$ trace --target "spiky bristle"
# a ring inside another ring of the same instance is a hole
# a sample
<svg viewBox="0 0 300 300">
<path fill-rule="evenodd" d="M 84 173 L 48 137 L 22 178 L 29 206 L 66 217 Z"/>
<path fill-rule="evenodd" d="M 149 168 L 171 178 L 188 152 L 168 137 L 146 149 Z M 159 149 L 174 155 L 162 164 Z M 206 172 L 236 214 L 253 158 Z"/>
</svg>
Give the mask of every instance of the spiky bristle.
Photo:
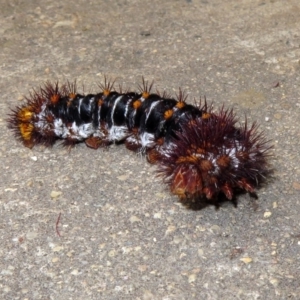
<svg viewBox="0 0 300 300">
<path fill-rule="evenodd" d="M 263 180 L 265 176 L 269 172 L 267 160 L 270 147 L 262 133 L 257 132 L 258 127 L 255 123 L 249 128 L 246 121 L 243 127 L 236 127 L 237 120 L 231 109 L 226 111 L 223 107 L 218 113 L 209 113 L 208 115 L 192 119 L 187 123 L 172 141 L 172 145 L 163 151 L 159 163 L 159 173 L 164 177 L 164 181 L 170 186 L 171 192 L 178 195 L 182 201 L 193 201 L 210 200 L 214 203 L 221 193 L 225 195 L 227 199 L 232 200 L 234 196 L 234 191 L 238 189 L 253 193 L 255 189 Z"/>
<path fill-rule="evenodd" d="M 71 102 L 76 95 L 76 82 L 72 83 L 69 82 L 65 85 L 59 86 L 57 82 L 53 84 L 47 81 L 44 86 L 41 87 L 37 90 L 33 90 L 28 97 L 25 98 L 25 103 L 21 106 L 19 106 L 12 110 L 11 114 L 9 114 L 8 123 L 9 128 L 13 129 L 18 140 L 21 140 L 26 147 L 31 148 L 38 144 L 49 146 L 53 145 L 58 138 L 53 131 L 54 116 L 49 108 L 55 109 L 55 106 L 60 103 L 62 98 L 68 97 Z M 68 141 L 64 142 L 68 145 Z M 43 130 L 39 129 L 43 128 Z"/>
</svg>

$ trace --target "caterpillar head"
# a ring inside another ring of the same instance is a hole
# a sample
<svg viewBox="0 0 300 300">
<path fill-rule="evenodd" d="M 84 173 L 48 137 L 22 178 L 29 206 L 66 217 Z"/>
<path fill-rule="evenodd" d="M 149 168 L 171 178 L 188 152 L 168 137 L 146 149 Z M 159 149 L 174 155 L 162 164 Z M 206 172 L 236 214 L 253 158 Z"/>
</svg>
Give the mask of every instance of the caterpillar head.
<svg viewBox="0 0 300 300">
<path fill-rule="evenodd" d="M 262 134 L 258 133 L 256 123 L 249 127 L 246 121 L 244 126 L 240 127 L 236 126 L 237 121 L 235 116 L 231 110 L 226 110 L 222 109 L 217 113 L 204 114 L 200 117 L 188 120 L 177 133 L 175 138 L 166 147 L 162 154 L 159 171 L 170 188 L 171 192 L 179 196 L 182 201 L 190 200 L 195 201 L 203 199 L 215 202 L 221 193 L 229 200 L 233 199 L 235 191 L 240 190 L 253 193 L 264 177 L 269 172 L 267 161 L 270 147 Z"/>
</svg>

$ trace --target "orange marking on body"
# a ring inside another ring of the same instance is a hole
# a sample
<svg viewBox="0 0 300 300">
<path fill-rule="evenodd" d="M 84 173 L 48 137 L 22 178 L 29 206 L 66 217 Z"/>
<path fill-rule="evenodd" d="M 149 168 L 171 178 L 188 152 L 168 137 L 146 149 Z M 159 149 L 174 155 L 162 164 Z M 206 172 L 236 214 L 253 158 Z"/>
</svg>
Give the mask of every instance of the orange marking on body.
<svg viewBox="0 0 300 300">
<path fill-rule="evenodd" d="M 208 160 L 204 159 L 202 161 L 201 159 L 200 166 L 201 170 L 205 172 L 209 172 L 208 171 L 212 170 L 213 166 L 212 162 Z"/>
<path fill-rule="evenodd" d="M 76 98 L 76 94 L 74 93 L 70 93 L 69 96 L 70 99 L 73 100 Z"/>
<path fill-rule="evenodd" d="M 202 115 L 202 119 L 209 119 L 211 116 L 211 114 L 206 112 L 205 111 Z"/>
<path fill-rule="evenodd" d="M 59 94 L 55 94 L 51 96 L 50 99 L 51 103 L 53 104 L 57 104 L 60 99 L 60 95 Z"/>
<path fill-rule="evenodd" d="M 103 93 L 104 96 L 108 96 L 109 95 L 111 91 L 109 89 L 105 89 L 104 88 Z"/>
<path fill-rule="evenodd" d="M 187 163 L 185 162 L 192 163 L 196 163 L 198 162 L 198 158 L 192 155 L 188 156 L 185 157 L 183 156 L 179 157 L 176 161 L 176 164 Z"/>
<path fill-rule="evenodd" d="M 141 105 L 142 104 L 140 99 L 137 100 L 133 102 L 133 107 L 135 110 L 139 108 Z"/>
<path fill-rule="evenodd" d="M 20 123 L 19 126 L 19 128 L 21 135 L 25 142 L 26 141 L 30 141 L 32 137 L 32 133 L 34 129 L 34 126 L 32 124 L 28 123 Z"/>
<path fill-rule="evenodd" d="M 33 115 L 32 108 L 31 106 L 30 106 L 22 108 L 19 112 L 18 110 L 17 116 L 18 120 L 22 122 L 27 122 L 31 120 Z"/>
<path fill-rule="evenodd" d="M 196 151 L 197 154 L 205 154 L 205 150 L 202 148 L 197 148 Z"/>
<path fill-rule="evenodd" d="M 142 94 L 142 96 L 145 100 L 146 99 L 149 97 L 150 93 L 146 91 L 145 90 Z"/>
<path fill-rule="evenodd" d="M 182 109 L 180 108 L 183 108 L 185 106 L 185 102 L 184 101 L 180 101 L 176 104 L 176 108 Z"/>
<path fill-rule="evenodd" d="M 172 117 L 173 113 L 173 110 L 171 109 L 167 110 L 164 112 L 164 119 L 166 120 Z"/>
<path fill-rule="evenodd" d="M 216 162 L 220 168 L 221 167 L 226 168 L 230 165 L 231 159 L 228 155 L 223 155 L 219 157 L 216 161 Z"/>
<path fill-rule="evenodd" d="M 104 102 L 104 101 L 101 97 L 98 101 L 98 106 L 102 106 Z"/>
</svg>

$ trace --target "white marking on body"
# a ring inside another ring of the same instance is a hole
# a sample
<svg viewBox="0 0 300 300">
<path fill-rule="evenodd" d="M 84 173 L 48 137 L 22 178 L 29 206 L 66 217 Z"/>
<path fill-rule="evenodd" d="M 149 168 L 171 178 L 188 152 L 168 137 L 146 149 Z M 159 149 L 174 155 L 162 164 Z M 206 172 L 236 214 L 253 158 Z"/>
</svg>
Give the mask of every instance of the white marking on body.
<svg viewBox="0 0 300 300">
<path fill-rule="evenodd" d="M 115 100 L 113 108 L 111 112 L 111 118 L 112 124 L 114 127 L 114 118 L 113 120 L 114 116 L 114 113 L 117 105 L 120 100 L 122 99 L 123 95 L 120 96 Z"/>
<path fill-rule="evenodd" d="M 101 115 L 101 107 L 103 106 L 99 105 L 98 106 L 98 102 L 97 105 L 98 109 L 97 107 L 98 111 L 97 115 L 98 119 L 98 123 L 100 127 Z"/>
<path fill-rule="evenodd" d="M 94 133 L 94 129 L 92 123 L 86 123 L 79 126 L 75 124 L 77 123 L 75 122 L 73 122 L 72 125 L 72 130 L 71 137 L 76 139 L 79 140 L 85 139 L 89 137 Z"/>
<path fill-rule="evenodd" d="M 105 137 L 105 135 L 101 130 L 97 129 L 96 132 L 95 130 L 92 136 L 94 137 L 98 137 L 101 138 L 101 139 Z"/>
<path fill-rule="evenodd" d="M 46 114 L 47 107 L 46 103 L 42 103 L 44 104 L 41 107 L 41 112 L 36 115 L 38 119 L 38 121 L 33 125 L 36 127 L 40 129 L 40 130 L 42 134 L 45 130 L 46 131 L 52 130 L 51 124 L 48 123 L 45 118 Z M 52 112 L 51 115 L 53 115 Z"/>
<path fill-rule="evenodd" d="M 154 138 L 154 134 L 149 133 L 145 132 L 141 134 L 140 137 L 141 144 L 143 148 L 149 148 L 154 147 L 156 143 L 155 144 Z"/>
<path fill-rule="evenodd" d="M 151 105 L 149 110 L 146 114 L 146 118 L 145 123 L 146 123 L 152 111 L 159 102 L 161 102 L 161 100 L 160 100 L 153 102 Z"/>
<path fill-rule="evenodd" d="M 128 135 L 128 130 L 127 126 L 117 126 L 113 125 L 109 130 L 109 135 L 108 139 L 111 141 L 121 141 L 125 139 Z"/>
<path fill-rule="evenodd" d="M 170 157 L 170 153 L 172 153 L 177 147 L 178 149 L 178 146 L 172 142 L 167 142 L 169 143 L 164 143 L 160 148 L 160 152 L 163 156 L 168 157 Z"/>
<path fill-rule="evenodd" d="M 95 133 L 95 131 L 92 123 L 86 123 L 78 126 L 75 121 L 70 125 L 72 126 L 67 126 L 63 123 L 62 119 L 56 119 L 54 122 L 54 131 L 56 136 L 62 138 L 71 138 L 80 141 L 89 137 Z"/>
<path fill-rule="evenodd" d="M 125 114 L 125 118 L 127 118 L 128 110 L 130 103 L 134 100 L 131 98 L 127 101 L 126 105 L 125 110 L 124 116 Z"/>
<path fill-rule="evenodd" d="M 79 98 L 78 112 L 79 116 L 81 112 L 81 106 L 83 99 L 82 97 L 80 100 Z"/>
<path fill-rule="evenodd" d="M 228 150 L 229 150 L 227 155 L 232 159 L 234 168 L 238 169 L 240 162 L 240 161 L 236 156 L 237 152 L 242 150 L 242 147 L 238 141 L 235 143 L 237 143 L 236 147 L 229 148 Z"/>
<path fill-rule="evenodd" d="M 128 142 L 133 144 L 140 145 L 139 141 L 136 137 L 132 135 L 132 136 L 127 137 L 126 140 Z"/>
<path fill-rule="evenodd" d="M 120 141 L 124 139 L 128 136 L 128 130 L 127 126 L 115 126 L 114 123 L 114 115 L 116 107 L 119 102 L 123 97 L 123 95 L 121 95 L 115 100 L 113 108 L 111 112 L 111 119 L 112 125 L 109 129 L 109 133 L 108 140 L 113 141 Z"/>
<path fill-rule="evenodd" d="M 137 110 L 135 109 L 133 113 L 133 120 L 134 120 Z"/>
<path fill-rule="evenodd" d="M 211 153 L 209 153 L 207 159 L 212 163 L 214 167 L 213 171 L 209 171 L 209 173 L 216 175 L 218 175 L 220 171 L 220 168 L 217 163 L 217 158 L 215 154 Z"/>
<path fill-rule="evenodd" d="M 54 120 L 54 132 L 57 137 L 62 137 L 62 138 L 66 136 L 67 136 L 68 129 L 67 128 L 64 123 L 63 123 L 61 118 L 59 118 Z"/>
</svg>

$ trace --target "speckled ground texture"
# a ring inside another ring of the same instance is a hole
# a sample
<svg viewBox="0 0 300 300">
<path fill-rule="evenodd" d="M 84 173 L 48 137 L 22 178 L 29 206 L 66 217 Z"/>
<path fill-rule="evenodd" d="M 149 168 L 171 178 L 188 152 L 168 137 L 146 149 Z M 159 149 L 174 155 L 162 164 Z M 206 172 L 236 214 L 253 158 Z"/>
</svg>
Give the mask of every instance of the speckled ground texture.
<svg viewBox="0 0 300 300">
<path fill-rule="evenodd" d="M 300 228 L 299 224 L 300 202 L 300 171 L 299 140 L 300 104 L 299 100 L 300 72 L 300 5 L 298 0 L 282 1 L 278 0 L 146 1 L 137 0 L 97 1 L 8 1 L 0 0 L 1 127 L 0 156 L 1 162 L 0 197 L 0 283 L 1 299 L 268 299 L 300 299 Z M 274 172 L 267 185 L 258 191 L 259 199 L 255 202 L 247 195 L 240 196 L 237 209 L 230 203 L 224 203 L 219 210 L 209 207 L 199 211 L 190 210 L 181 205 L 156 176 L 155 167 L 148 164 L 144 158 L 130 152 L 123 146 L 113 146 L 106 150 L 91 150 L 81 143 L 69 152 L 58 144 L 51 148 L 37 147 L 31 150 L 22 146 L 8 129 L 5 120 L 10 108 L 20 105 L 32 87 L 37 87 L 46 80 L 63 82 L 76 79 L 79 87 L 83 87 L 86 92 L 97 91 L 97 84 L 103 82 L 104 74 L 135 90 L 142 77 L 155 81 L 157 88 L 174 94 L 180 87 L 190 94 L 189 101 L 204 96 L 217 107 L 223 105 L 233 107 L 243 121 L 245 114 L 250 121 L 258 120 L 267 137 L 273 140 L 275 157 L 272 161 Z"/>
</svg>

